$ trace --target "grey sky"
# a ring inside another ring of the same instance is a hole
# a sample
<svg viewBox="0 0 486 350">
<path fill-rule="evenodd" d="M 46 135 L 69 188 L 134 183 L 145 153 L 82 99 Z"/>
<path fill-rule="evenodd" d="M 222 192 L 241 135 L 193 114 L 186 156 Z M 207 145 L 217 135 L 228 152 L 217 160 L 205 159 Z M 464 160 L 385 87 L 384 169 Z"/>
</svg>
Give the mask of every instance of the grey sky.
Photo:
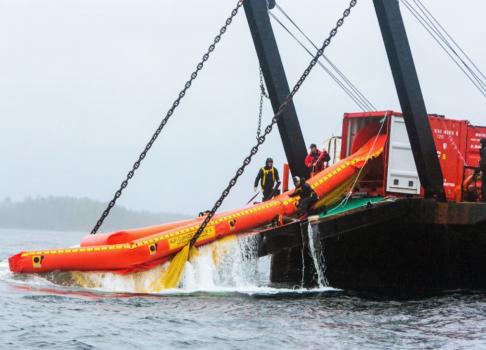
<svg viewBox="0 0 486 350">
<path fill-rule="evenodd" d="M 66 195 L 108 200 L 143 147 L 203 52 L 236 1 L 156 0 L 0 0 L 0 197 L 10 196 L 18 200 L 25 196 Z M 119 203 L 134 209 L 161 210 L 191 214 L 210 207 L 255 140 L 258 102 L 258 64 L 243 11 L 227 33 L 202 74 L 169 124 Z M 380 109 L 399 109 L 397 99 L 371 0 L 361 0 L 326 53 Z M 477 124 L 486 124 L 486 102 L 417 23 L 403 10 L 426 102 L 429 112 L 465 119 Z M 306 142 L 320 142 L 332 134 L 339 135 L 342 113 L 357 110 L 354 103 L 317 67 L 295 99 Z M 486 70 L 484 13 L 486 4 L 483 0 L 423 0 L 482 69 Z M 347 4 L 348 0 L 279 0 L 281 4 L 316 42 L 322 40 Z M 265 156 L 273 156 L 279 168 L 285 157 L 276 131 L 265 145 L 226 203 L 225 208 L 241 206 L 252 196 L 252 179 Z M 275 27 L 289 81 L 293 84 L 310 59 L 283 31 Z M 271 116 L 267 105 L 265 121 Z"/>
</svg>

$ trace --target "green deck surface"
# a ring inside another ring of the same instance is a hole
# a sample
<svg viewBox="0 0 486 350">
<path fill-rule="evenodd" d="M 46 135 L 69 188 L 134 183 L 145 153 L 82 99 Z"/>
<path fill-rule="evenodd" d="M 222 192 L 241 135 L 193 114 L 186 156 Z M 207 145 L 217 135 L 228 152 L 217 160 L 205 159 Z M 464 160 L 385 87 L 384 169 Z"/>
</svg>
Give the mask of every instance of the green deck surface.
<svg viewBox="0 0 486 350">
<path fill-rule="evenodd" d="M 327 213 L 321 213 L 319 217 L 322 218 L 328 217 L 348 211 L 354 209 L 366 206 L 369 202 L 373 204 L 384 201 L 384 197 L 366 197 L 364 198 L 350 198 L 345 205 L 341 205 L 339 201 L 339 203 L 328 209 Z"/>
</svg>

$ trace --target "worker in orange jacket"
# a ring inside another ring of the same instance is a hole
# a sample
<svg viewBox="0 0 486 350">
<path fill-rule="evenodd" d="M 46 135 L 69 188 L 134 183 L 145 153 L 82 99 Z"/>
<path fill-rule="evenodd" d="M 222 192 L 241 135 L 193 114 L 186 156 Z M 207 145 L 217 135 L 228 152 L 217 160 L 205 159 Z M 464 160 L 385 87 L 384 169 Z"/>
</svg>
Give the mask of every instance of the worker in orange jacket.
<svg viewBox="0 0 486 350">
<path fill-rule="evenodd" d="M 317 173 L 325 169 L 326 168 L 326 164 L 330 161 L 330 157 L 326 150 L 320 151 L 315 144 L 310 144 L 310 150 L 309 154 L 305 157 L 305 164 L 309 169 L 312 176 Z"/>
</svg>

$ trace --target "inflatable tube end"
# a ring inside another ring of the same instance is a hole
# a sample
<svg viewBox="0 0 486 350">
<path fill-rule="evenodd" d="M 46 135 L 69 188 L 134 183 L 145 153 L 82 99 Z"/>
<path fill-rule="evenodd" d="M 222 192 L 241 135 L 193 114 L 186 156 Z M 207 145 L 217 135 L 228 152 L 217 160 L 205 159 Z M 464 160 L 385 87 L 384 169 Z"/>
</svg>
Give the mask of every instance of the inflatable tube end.
<svg viewBox="0 0 486 350">
<path fill-rule="evenodd" d="M 14 273 L 18 273 L 22 272 L 21 263 L 20 265 L 22 252 L 12 256 L 8 259 L 10 271 Z"/>
</svg>

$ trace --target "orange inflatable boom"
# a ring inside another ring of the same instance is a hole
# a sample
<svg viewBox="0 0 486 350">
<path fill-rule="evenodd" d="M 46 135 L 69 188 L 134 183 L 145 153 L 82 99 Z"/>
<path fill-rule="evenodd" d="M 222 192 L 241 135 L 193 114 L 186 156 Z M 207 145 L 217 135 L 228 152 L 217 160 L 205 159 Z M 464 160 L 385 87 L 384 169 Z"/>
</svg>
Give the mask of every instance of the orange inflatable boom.
<svg viewBox="0 0 486 350">
<path fill-rule="evenodd" d="M 124 273 L 146 270 L 164 262 L 186 245 L 200 225 L 202 218 L 188 220 L 140 229 L 86 237 L 82 240 L 80 248 L 63 248 L 21 252 L 9 258 L 10 270 L 16 273 L 42 273 L 56 270 L 75 271 L 110 271 Z M 268 224 L 280 215 L 291 216 L 296 213 L 298 197 L 289 197 L 290 192 L 286 192 L 269 201 L 216 215 L 211 221 L 196 243 L 197 246 L 209 243 L 226 236 L 244 232 Z M 322 171 L 307 181 L 316 192 L 321 202 L 330 197 L 336 195 L 336 189 L 343 189 L 344 193 L 348 191 L 350 180 L 357 175 L 359 171 L 369 159 L 378 157 L 382 154 L 388 135 L 381 135 L 376 138 L 372 138 L 351 156 Z"/>
</svg>

